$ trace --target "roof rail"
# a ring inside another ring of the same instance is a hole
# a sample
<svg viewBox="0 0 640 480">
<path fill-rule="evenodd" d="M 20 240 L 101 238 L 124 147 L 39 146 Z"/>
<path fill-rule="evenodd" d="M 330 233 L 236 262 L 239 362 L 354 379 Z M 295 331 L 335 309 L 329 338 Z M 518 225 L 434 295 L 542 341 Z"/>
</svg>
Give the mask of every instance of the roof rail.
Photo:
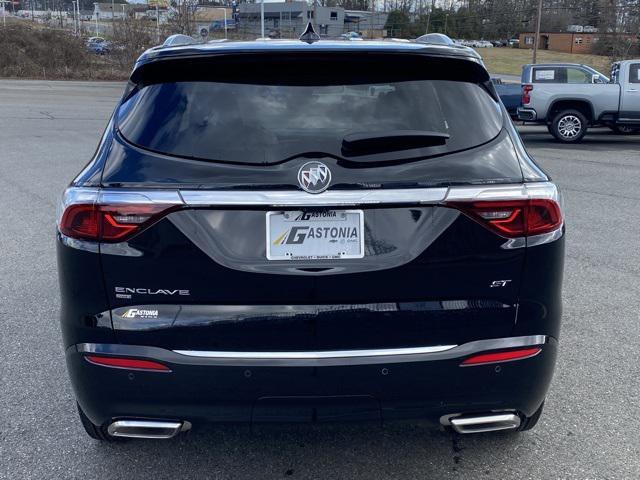
<svg viewBox="0 0 640 480">
<path fill-rule="evenodd" d="M 166 38 L 161 47 L 168 47 L 197 44 L 197 41 L 190 36 L 185 35 L 181 34 L 175 34 Z"/>
</svg>

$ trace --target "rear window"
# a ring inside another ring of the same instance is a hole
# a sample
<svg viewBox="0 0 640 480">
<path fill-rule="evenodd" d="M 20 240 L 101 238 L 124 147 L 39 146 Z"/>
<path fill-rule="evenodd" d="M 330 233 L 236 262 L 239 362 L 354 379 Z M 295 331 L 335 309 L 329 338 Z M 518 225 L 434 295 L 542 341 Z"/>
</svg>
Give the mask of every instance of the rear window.
<svg viewBox="0 0 640 480">
<path fill-rule="evenodd" d="M 629 83 L 640 83 L 640 64 L 632 64 L 630 65 L 629 74 Z"/>
<path fill-rule="evenodd" d="M 122 135 L 131 143 L 153 151 L 182 157 L 215 161 L 258 164 L 282 162 L 297 156 L 319 154 L 344 158 L 349 156 L 342 147 L 345 136 L 352 134 L 385 134 L 389 132 L 423 131 L 450 135 L 445 144 L 404 150 L 400 147 L 383 153 L 369 152 L 357 161 L 374 161 L 431 156 L 467 149 L 487 142 L 498 135 L 502 127 L 502 117 L 498 104 L 480 84 L 459 80 L 420 78 L 428 75 L 428 71 L 421 73 L 409 72 L 400 76 L 396 70 L 385 79 L 385 64 L 379 64 L 375 74 L 367 75 L 366 69 L 353 76 L 342 73 L 318 75 L 318 82 L 314 85 L 313 75 L 305 74 L 293 67 L 282 77 L 270 70 L 270 75 L 262 75 L 257 68 L 239 75 L 225 75 L 222 82 L 214 74 L 203 80 L 190 74 L 185 80 L 179 77 L 142 86 L 121 105 L 118 115 L 118 127 Z M 340 65 L 320 64 L 314 68 L 340 68 Z"/>
</svg>

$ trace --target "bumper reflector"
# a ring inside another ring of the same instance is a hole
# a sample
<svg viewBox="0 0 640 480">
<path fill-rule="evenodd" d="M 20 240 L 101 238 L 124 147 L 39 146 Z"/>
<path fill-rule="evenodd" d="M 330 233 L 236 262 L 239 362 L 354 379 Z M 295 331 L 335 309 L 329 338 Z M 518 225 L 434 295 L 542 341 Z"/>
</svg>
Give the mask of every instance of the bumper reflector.
<svg viewBox="0 0 640 480">
<path fill-rule="evenodd" d="M 110 357 L 90 355 L 86 355 L 85 359 L 90 363 L 97 365 L 115 368 L 134 370 L 140 370 L 162 372 L 170 372 L 171 370 L 166 366 L 160 363 L 152 361 L 118 357 Z"/>
<path fill-rule="evenodd" d="M 469 366 L 490 364 L 530 358 L 536 355 L 541 351 L 540 346 L 499 352 L 484 353 L 472 356 L 464 360 L 461 364 L 461 366 Z"/>
</svg>

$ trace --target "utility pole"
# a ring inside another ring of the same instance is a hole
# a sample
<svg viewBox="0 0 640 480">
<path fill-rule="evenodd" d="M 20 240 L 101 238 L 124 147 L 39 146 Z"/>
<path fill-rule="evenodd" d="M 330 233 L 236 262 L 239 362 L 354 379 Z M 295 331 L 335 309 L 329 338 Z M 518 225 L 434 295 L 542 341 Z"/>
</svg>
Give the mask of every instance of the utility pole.
<svg viewBox="0 0 640 480">
<path fill-rule="evenodd" d="M 77 17 L 78 28 L 77 30 L 79 37 L 82 33 L 82 26 L 80 14 L 80 0 L 77 0 L 76 2 L 77 14 L 76 19 Z"/>
<path fill-rule="evenodd" d="M 156 21 L 157 19 L 156 26 L 156 43 L 160 45 L 160 24 L 159 9 L 159 5 L 157 1 L 156 3 L 156 17 L 157 15 Z"/>
<path fill-rule="evenodd" d="M 435 7 L 435 0 L 432 0 L 430 9 L 429 9 L 427 17 L 427 23 L 426 27 L 425 34 L 428 34 L 429 33 L 430 23 L 431 16 L 433 11 Z"/>
<path fill-rule="evenodd" d="M 264 0 L 261 0 L 261 38 L 264 38 L 264 32 L 265 28 L 264 19 Z"/>
<path fill-rule="evenodd" d="M 543 0 L 539 0 L 538 6 L 538 10 L 536 24 L 536 29 L 534 41 L 533 54 L 532 62 L 534 65 L 537 61 L 537 54 L 540 37 L 540 30 L 541 22 L 542 8 Z"/>
<path fill-rule="evenodd" d="M 227 18 L 227 11 L 226 7 L 223 8 L 224 18 L 224 25 L 225 39 L 228 39 L 228 35 Z"/>
<path fill-rule="evenodd" d="M 313 0 L 313 21 L 312 23 L 314 27 L 314 29 L 318 34 L 317 21 L 317 0 Z"/>
</svg>

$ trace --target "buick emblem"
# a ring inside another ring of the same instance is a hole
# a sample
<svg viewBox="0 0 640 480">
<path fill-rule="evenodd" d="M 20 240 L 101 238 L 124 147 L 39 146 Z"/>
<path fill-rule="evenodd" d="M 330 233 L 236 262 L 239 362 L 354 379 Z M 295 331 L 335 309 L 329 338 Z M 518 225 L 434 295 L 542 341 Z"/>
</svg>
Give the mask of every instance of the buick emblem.
<svg viewBox="0 0 640 480">
<path fill-rule="evenodd" d="M 302 189 L 310 193 L 320 193 L 327 189 L 331 182 L 331 170 L 324 164 L 317 161 L 310 161 L 301 166 L 298 172 L 298 181 Z"/>
</svg>

